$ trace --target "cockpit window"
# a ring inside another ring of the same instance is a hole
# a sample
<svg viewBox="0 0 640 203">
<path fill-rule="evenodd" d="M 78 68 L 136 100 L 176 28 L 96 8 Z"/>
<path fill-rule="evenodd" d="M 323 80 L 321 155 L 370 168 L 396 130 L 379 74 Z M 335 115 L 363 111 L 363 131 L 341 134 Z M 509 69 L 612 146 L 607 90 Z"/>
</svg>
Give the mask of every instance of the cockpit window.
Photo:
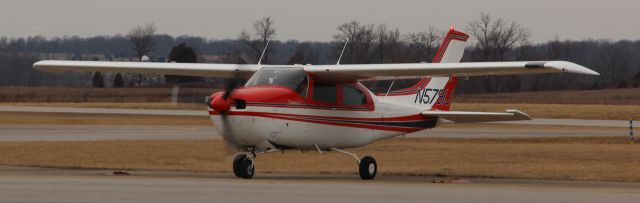
<svg viewBox="0 0 640 203">
<path fill-rule="evenodd" d="M 318 82 L 317 81 L 314 85 L 313 94 L 313 98 L 314 100 L 319 102 L 335 104 L 337 100 L 337 86 L 334 84 Z"/>
<path fill-rule="evenodd" d="M 295 91 L 301 95 L 306 97 L 307 85 L 308 82 L 306 72 L 301 68 L 262 68 L 256 72 L 247 82 L 245 86 L 272 85 L 281 86 L 289 88 Z"/>
</svg>

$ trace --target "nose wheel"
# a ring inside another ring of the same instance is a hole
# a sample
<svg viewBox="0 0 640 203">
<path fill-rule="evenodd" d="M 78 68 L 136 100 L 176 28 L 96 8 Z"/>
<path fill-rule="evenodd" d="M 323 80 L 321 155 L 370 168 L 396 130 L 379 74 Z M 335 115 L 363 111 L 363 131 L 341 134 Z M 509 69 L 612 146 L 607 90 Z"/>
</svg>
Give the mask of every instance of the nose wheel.
<svg viewBox="0 0 640 203">
<path fill-rule="evenodd" d="M 253 161 L 253 157 L 249 156 L 245 154 L 239 154 L 234 157 L 233 166 L 233 171 L 235 176 L 239 178 L 248 179 L 249 179 L 253 178 L 255 169 L 254 166 Z"/>
</svg>

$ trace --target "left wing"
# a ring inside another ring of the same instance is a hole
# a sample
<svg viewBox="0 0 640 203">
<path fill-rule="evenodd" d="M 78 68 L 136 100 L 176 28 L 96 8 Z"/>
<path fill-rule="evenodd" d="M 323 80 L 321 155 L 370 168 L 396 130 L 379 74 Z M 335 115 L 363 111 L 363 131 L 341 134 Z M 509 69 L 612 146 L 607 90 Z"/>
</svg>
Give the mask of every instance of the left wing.
<svg viewBox="0 0 640 203">
<path fill-rule="evenodd" d="M 456 111 L 438 111 L 430 110 L 422 112 L 422 116 L 432 116 L 441 118 L 457 123 L 485 122 L 504 121 L 533 120 L 527 114 L 518 110 L 509 109 L 504 112 L 478 112 Z"/>
<path fill-rule="evenodd" d="M 112 72 L 137 73 L 174 75 L 211 77 L 232 78 L 239 77 L 248 78 L 261 67 L 257 65 L 220 64 L 177 63 L 138 62 L 116 62 L 94 61 L 75 61 L 53 60 L 38 61 L 33 66 L 35 69 L 52 72 L 65 72 L 74 71 L 78 72 L 89 71 Z"/>
<path fill-rule="evenodd" d="M 377 79 L 409 78 L 419 76 L 461 76 L 459 77 L 474 76 L 503 75 L 532 74 L 547 73 L 558 73 L 563 72 L 592 75 L 599 75 L 599 73 L 577 64 L 565 61 L 526 61 L 524 62 L 479 62 L 457 63 L 417 63 L 395 64 L 379 64 L 345 65 L 325 65 L 309 66 L 305 67 L 305 71 L 326 80 L 354 80 Z"/>
</svg>

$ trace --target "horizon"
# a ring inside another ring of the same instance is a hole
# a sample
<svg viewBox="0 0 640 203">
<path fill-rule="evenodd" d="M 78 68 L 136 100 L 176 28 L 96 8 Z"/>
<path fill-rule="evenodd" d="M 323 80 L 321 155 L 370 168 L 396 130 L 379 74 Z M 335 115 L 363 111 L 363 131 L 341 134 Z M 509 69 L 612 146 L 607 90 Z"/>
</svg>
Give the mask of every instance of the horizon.
<svg viewBox="0 0 640 203">
<path fill-rule="evenodd" d="M 532 43 L 546 42 L 557 38 L 562 41 L 569 40 L 579 41 L 589 39 L 630 40 L 634 41 L 640 39 L 640 26 L 619 26 L 620 25 L 636 25 L 635 19 L 640 19 L 640 14 L 635 8 L 640 8 L 640 3 L 619 0 L 614 2 L 598 2 L 566 1 L 558 2 L 550 0 L 516 2 L 503 0 L 490 0 L 481 2 L 452 0 L 446 2 L 407 0 L 393 2 L 379 1 L 367 1 L 367 5 L 356 1 L 327 0 L 322 2 L 276 0 L 271 2 L 255 1 L 251 2 L 191 0 L 191 1 L 157 3 L 153 1 L 141 1 L 131 2 L 123 0 L 97 1 L 67 0 L 53 1 L 28 1 L 8 0 L 0 10 L 0 18 L 13 20 L 0 21 L 0 36 L 14 38 L 40 35 L 47 38 L 69 36 L 83 37 L 124 35 L 134 26 L 153 22 L 158 29 L 158 33 L 165 33 L 175 37 L 183 35 L 203 37 L 207 39 L 235 39 L 242 29 L 251 30 L 253 22 L 266 15 L 274 18 L 277 35 L 274 40 L 284 41 L 293 40 L 302 41 L 331 42 L 338 25 L 354 20 L 367 24 L 385 24 L 393 29 L 398 28 L 401 33 L 419 32 L 431 26 L 444 32 L 452 25 L 464 31 L 467 23 L 477 19 L 481 13 L 488 13 L 493 16 L 516 22 L 530 30 Z"/>
</svg>

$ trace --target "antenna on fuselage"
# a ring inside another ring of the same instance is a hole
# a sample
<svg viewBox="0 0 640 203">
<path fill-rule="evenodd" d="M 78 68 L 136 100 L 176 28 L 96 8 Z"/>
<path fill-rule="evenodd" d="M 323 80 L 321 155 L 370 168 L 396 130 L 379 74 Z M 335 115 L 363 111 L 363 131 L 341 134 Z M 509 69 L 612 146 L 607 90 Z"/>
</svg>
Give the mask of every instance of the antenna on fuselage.
<svg viewBox="0 0 640 203">
<path fill-rule="evenodd" d="M 268 39 L 264 49 L 263 50 L 263 51 L 260 58 L 258 62 L 258 65 L 261 65 L 261 60 L 262 60 L 267 49 L 269 45 L 270 41 L 270 39 Z"/>
<path fill-rule="evenodd" d="M 346 40 L 340 55 L 338 60 L 337 61 L 336 65 L 340 65 L 340 62 L 344 52 L 348 43 L 348 39 Z"/>
</svg>

